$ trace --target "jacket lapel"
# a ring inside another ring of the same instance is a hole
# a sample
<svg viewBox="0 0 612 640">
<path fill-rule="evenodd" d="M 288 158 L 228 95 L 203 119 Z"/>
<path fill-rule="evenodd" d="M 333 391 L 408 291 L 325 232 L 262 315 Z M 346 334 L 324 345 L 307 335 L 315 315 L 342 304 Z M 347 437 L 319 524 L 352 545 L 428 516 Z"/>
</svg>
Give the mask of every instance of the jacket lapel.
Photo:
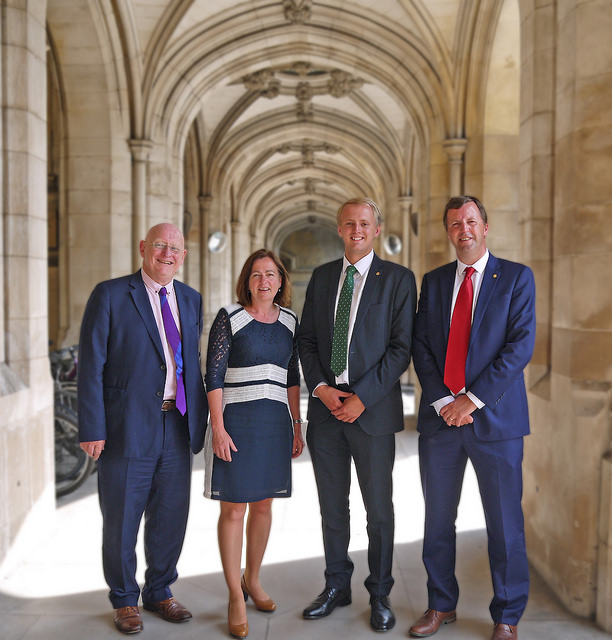
<svg viewBox="0 0 612 640">
<path fill-rule="evenodd" d="M 159 332 L 153 313 L 149 299 L 140 271 L 132 275 L 130 282 L 131 292 L 132 298 L 146 328 L 162 359 L 165 360 Z"/>
<path fill-rule="evenodd" d="M 328 285 L 327 305 L 328 313 L 328 325 L 330 333 L 330 336 L 333 336 L 335 317 L 335 311 L 336 299 L 338 291 L 338 287 L 342 271 L 343 259 L 341 259 L 333 264 L 330 273 Z"/>
<path fill-rule="evenodd" d="M 450 330 L 452 298 L 456 272 L 457 268 L 457 262 L 455 261 L 446 265 L 443 269 L 440 280 L 440 295 L 439 300 L 444 301 L 441 305 L 442 321 L 442 325 L 444 337 L 444 343 L 447 343 Z"/>
<path fill-rule="evenodd" d="M 189 319 L 193 317 L 188 298 L 184 295 L 179 283 L 175 279 L 174 284 L 174 289 L 177 301 L 177 304 L 179 311 L 181 339 L 183 346 L 182 351 L 184 359 L 186 353 L 191 353 L 191 346 L 189 343 L 191 334 L 186 323 Z"/>
<path fill-rule="evenodd" d="M 490 253 L 483 275 L 473 319 L 470 340 L 470 346 L 472 343 L 472 338 L 476 335 L 481 324 L 487 307 L 494 292 L 498 281 L 501 274 L 499 261 Z"/>
<path fill-rule="evenodd" d="M 375 292 L 382 281 L 384 274 L 384 262 L 375 254 L 366 279 L 357 311 L 352 335 L 355 335 L 360 324 L 363 320 L 367 312 L 373 298 Z"/>
</svg>

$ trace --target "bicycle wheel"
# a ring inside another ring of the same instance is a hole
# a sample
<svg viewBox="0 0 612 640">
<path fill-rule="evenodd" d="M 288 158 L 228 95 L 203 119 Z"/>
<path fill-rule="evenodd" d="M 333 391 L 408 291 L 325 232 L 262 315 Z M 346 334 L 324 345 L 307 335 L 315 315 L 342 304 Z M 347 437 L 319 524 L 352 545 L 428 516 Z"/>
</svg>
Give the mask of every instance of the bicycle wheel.
<svg viewBox="0 0 612 640">
<path fill-rule="evenodd" d="M 75 412 L 65 405 L 56 403 L 54 408 L 55 438 L 55 465 L 56 497 L 66 495 L 81 486 L 89 476 L 97 463 L 80 448 L 78 432 L 78 420 Z"/>
<path fill-rule="evenodd" d="M 77 388 L 76 383 L 72 382 L 57 382 L 55 389 L 55 403 L 67 406 L 76 414 L 78 413 Z"/>
</svg>

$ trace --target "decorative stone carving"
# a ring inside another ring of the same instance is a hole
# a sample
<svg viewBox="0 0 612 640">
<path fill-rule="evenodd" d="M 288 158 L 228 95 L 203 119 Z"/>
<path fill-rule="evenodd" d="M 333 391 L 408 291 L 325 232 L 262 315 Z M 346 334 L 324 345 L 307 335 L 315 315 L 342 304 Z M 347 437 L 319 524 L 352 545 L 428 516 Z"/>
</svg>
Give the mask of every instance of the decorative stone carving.
<svg viewBox="0 0 612 640">
<path fill-rule="evenodd" d="M 307 82 L 300 82 L 296 88 L 296 98 L 300 101 L 311 101 L 313 94 L 313 90 L 311 84 Z"/>
<path fill-rule="evenodd" d="M 306 178 L 304 181 L 304 189 L 305 193 L 310 194 L 312 194 L 316 192 L 316 182 L 314 179 L 310 178 Z"/>
<path fill-rule="evenodd" d="M 276 78 L 273 71 L 269 69 L 265 69 L 254 73 L 247 75 L 242 78 L 244 84 L 247 90 L 257 92 L 263 97 L 270 99 L 274 98 L 279 95 L 281 85 L 280 81 Z"/>
<path fill-rule="evenodd" d="M 275 150 L 279 153 L 285 154 L 291 151 L 296 152 L 300 152 L 302 155 L 302 161 L 304 166 L 309 166 L 314 164 L 314 152 L 323 152 L 331 154 L 337 153 L 341 148 L 325 143 L 314 143 L 309 140 L 305 140 L 300 143 L 285 143 Z"/>
<path fill-rule="evenodd" d="M 306 77 L 311 69 L 311 63 L 303 61 L 299 61 L 294 63 L 291 68 L 297 75 L 302 77 Z"/>
<path fill-rule="evenodd" d="M 311 15 L 312 0 L 284 0 L 283 2 L 284 14 L 286 19 L 293 24 L 303 24 L 310 19 Z"/>
<path fill-rule="evenodd" d="M 328 85 L 329 94 L 336 98 L 344 97 L 356 89 L 360 88 L 363 84 L 363 80 L 355 77 L 348 73 L 338 69 L 330 71 L 330 79 Z"/>
<path fill-rule="evenodd" d="M 308 101 L 299 101 L 296 106 L 296 115 L 299 121 L 311 121 L 314 117 L 314 108 L 312 102 Z"/>
<path fill-rule="evenodd" d="M 314 116 L 314 109 L 312 103 L 313 89 L 310 83 L 306 82 L 299 82 L 296 88 L 295 94 L 298 101 L 298 104 L 296 108 L 296 114 L 299 120 L 311 120 Z"/>
</svg>

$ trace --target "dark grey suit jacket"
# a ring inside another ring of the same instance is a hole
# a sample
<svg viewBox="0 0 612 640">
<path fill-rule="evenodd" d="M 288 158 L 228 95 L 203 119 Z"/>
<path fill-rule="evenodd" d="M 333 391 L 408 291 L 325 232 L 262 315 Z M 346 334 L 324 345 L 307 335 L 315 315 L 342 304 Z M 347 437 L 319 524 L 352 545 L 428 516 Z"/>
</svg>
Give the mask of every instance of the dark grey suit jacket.
<svg viewBox="0 0 612 640">
<path fill-rule="evenodd" d="M 412 335 L 416 304 L 416 289 L 414 275 L 407 268 L 381 259 L 375 255 L 364 286 L 349 347 L 349 362 L 350 390 L 356 393 L 366 408 L 356 422 L 369 435 L 389 434 L 402 430 L 404 425 L 402 400 L 399 378 L 410 364 Z M 320 422 L 328 418 L 330 413 L 321 400 L 312 396 L 313 389 L 321 382 L 335 387 L 335 377 L 330 368 L 336 297 L 343 263 L 341 259 L 316 268 L 308 286 L 298 337 L 300 356 L 305 380 L 310 394 L 308 412 L 308 422 Z"/>
</svg>

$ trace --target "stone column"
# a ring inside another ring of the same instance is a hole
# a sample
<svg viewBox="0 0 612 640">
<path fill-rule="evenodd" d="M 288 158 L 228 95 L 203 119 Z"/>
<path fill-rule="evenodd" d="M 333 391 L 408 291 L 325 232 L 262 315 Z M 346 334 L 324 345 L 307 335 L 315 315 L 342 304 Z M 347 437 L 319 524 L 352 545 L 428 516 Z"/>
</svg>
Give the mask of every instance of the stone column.
<svg viewBox="0 0 612 640">
<path fill-rule="evenodd" d="M 463 138 L 451 138 L 444 141 L 443 147 L 447 154 L 450 168 L 449 185 L 449 189 L 450 197 L 458 196 L 463 194 L 464 155 L 467 147 L 467 139 Z"/>
<path fill-rule="evenodd" d="M 572 614 L 597 618 L 598 622 L 612 631 L 609 599 L 604 605 L 601 598 L 612 592 L 612 567 L 608 549 L 610 492 L 606 476 L 610 446 L 610 417 L 608 389 L 612 383 L 612 291 L 606 276 L 612 271 L 611 232 L 608 223 L 612 189 L 609 173 L 612 127 L 602 115 L 612 113 L 609 26 L 612 20 L 612 3 L 574 0 L 562 3 L 537 3 L 532 15 L 521 16 L 526 36 L 533 38 L 525 43 L 526 53 L 534 52 L 529 72 L 523 79 L 521 103 L 532 111 L 522 115 L 521 149 L 532 149 L 533 169 L 520 185 L 529 189 L 534 211 L 547 204 L 546 195 L 553 194 L 553 214 L 551 242 L 552 287 L 539 287 L 538 298 L 550 298 L 551 327 L 550 340 L 550 372 L 538 386 L 538 394 L 530 393 L 530 414 L 533 418 L 533 434 L 526 442 L 525 506 L 530 560 Z M 553 98 L 554 118 L 545 112 L 549 95 Z M 553 154 L 553 179 L 549 182 L 549 146 Z M 548 240 L 548 225 L 543 220 L 541 238 Z M 539 94 L 540 87 L 549 88 L 544 97 Z M 602 499 L 609 501 L 603 510 Z"/>
<path fill-rule="evenodd" d="M 202 296 L 205 313 L 209 313 L 211 304 L 210 295 L 209 277 L 210 263 L 210 254 L 208 246 L 208 240 L 210 232 L 209 218 L 209 214 L 212 198 L 209 194 L 198 197 L 200 220 L 200 245 L 201 249 L 200 264 L 201 268 L 200 281 L 200 291 Z"/>
<path fill-rule="evenodd" d="M 138 244 L 140 240 L 144 239 L 147 231 L 147 212 L 146 208 L 147 178 L 147 166 L 149 155 L 153 147 L 152 142 L 142 139 L 130 139 L 129 144 L 130 150 L 132 154 L 132 200 L 133 204 L 132 223 L 132 240 L 133 252 L 132 269 L 135 271 L 139 269 L 142 263 L 142 259 L 139 252 Z"/>
<path fill-rule="evenodd" d="M 240 244 L 241 239 L 240 235 L 242 227 L 242 222 L 234 218 L 231 222 L 231 229 L 232 233 L 231 242 L 232 254 L 231 258 L 232 270 L 232 286 L 236 283 L 242 267 L 241 259 Z"/>
<path fill-rule="evenodd" d="M 55 508 L 53 390 L 48 357 L 48 323 L 47 248 L 48 244 L 47 197 L 47 91 L 45 18 L 46 2 L 3 2 L 0 13 L 0 67 L 1 75 L 0 160 L 3 178 L 0 190 L 2 204 L 0 240 L 0 275 L 3 284 L 0 328 L 3 334 L 0 354 L 0 448 L 2 459 L 0 466 L 0 562 L 5 560 L 11 548 L 15 549 L 14 562 L 29 545 L 38 543 L 48 529 Z"/>
<path fill-rule="evenodd" d="M 449 193 L 451 197 L 463 195 L 464 184 L 464 156 L 467 145 L 467 139 L 463 138 L 450 138 L 444 141 L 443 145 L 448 157 L 450 170 L 449 181 Z M 449 260 L 453 261 L 456 257 L 454 249 L 450 243 L 447 243 Z"/>
<path fill-rule="evenodd" d="M 612 573 L 612 450 L 608 450 L 602 459 L 602 475 L 599 511 L 598 552 L 597 575 L 597 592 L 596 615 L 597 622 L 600 626 L 608 631 L 612 630 L 612 583 L 609 578 Z M 610 408 L 608 405 L 608 413 Z"/>
<path fill-rule="evenodd" d="M 569 495 L 563 496 L 563 505 L 573 513 L 566 532 L 558 531 L 557 535 L 564 542 L 571 536 L 572 548 L 560 548 L 560 555 L 571 569 L 570 608 L 581 615 L 592 615 L 593 609 L 599 622 L 598 598 L 590 586 L 596 581 L 603 593 L 612 593 L 612 566 L 606 558 L 606 547 L 598 547 L 598 531 L 610 525 L 597 519 L 601 516 L 598 494 L 602 486 L 602 463 L 610 445 L 610 413 L 604 391 L 612 382 L 612 290 L 605 276 L 612 271 L 611 234 L 608 224 L 612 187 L 609 175 L 612 127 L 601 115 L 612 113 L 612 86 L 610 82 L 610 25 L 612 21 L 612 4 L 593 1 L 575 2 L 561 3 L 556 12 L 557 25 L 558 59 L 564 62 L 556 67 L 555 169 L 553 257 L 552 388 L 556 427 L 566 432 L 565 453 L 573 465 Z M 566 392 L 568 382 L 574 389 L 596 390 L 599 410 L 595 412 L 593 403 L 578 402 L 576 391 L 569 398 Z M 611 624 L 609 600 L 600 623 Z M 583 459 L 595 460 L 592 466 L 585 467 L 575 462 Z M 585 410 L 589 412 L 588 430 L 584 429 Z M 595 95 L 598 111 L 592 110 Z"/>
<path fill-rule="evenodd" d="M 411 220 L 412 196 L 399 196 L 398 201 L 402 223 L 402 262 L 405 267 L 410 267 L 411 253 Z"/>
</svg>

